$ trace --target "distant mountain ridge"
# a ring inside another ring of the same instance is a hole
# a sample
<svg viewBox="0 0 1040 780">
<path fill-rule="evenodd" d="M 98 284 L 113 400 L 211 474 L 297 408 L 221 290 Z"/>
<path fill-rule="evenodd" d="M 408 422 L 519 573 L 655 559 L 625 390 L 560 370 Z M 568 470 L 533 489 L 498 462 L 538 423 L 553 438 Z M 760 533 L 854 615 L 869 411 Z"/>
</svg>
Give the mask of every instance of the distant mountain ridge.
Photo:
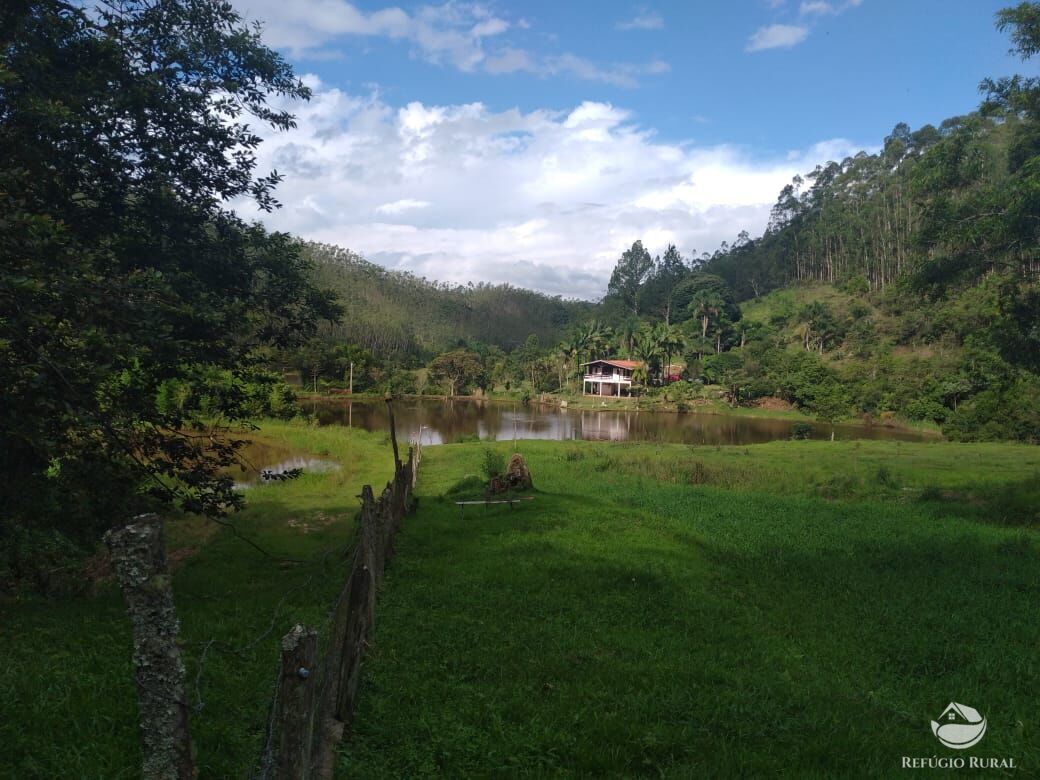
<svg viewBox="0 0 1040 780">
<path fill-rule="evenodd" d="M 570 300 L 504 284 L 455 285 L 431 281 L 406 272 L 390 270 L 368 261 L 351 250 L 325 244 L 304 242 L 304 254 L 314 263 L 316 282 L 337 292 L 346 311 L 330 335 L 361 346 L 387 358 L 425 358 L 463 342 L 478 342 L 509 350 L 519 346 L 533 333 L 546 347 L 560 341 L 568 329 L 592 315 L 595 303 Z"/>
</svg>

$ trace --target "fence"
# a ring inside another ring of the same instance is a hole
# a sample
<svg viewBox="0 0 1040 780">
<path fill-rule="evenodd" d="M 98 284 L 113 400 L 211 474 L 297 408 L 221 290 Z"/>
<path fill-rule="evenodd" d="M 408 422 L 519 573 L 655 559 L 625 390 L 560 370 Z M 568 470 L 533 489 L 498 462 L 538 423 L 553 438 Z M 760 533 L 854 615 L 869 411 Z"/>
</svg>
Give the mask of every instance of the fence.
<svg viewBox="0 0 1040 780">
<path fill-rule="evenodd" d="M 303 780 L 332 777 L 337 749 L 345 727 L 349 725 L 357 703 L 363 650 L 374 625 L 376 592 L 393 551 L 393 541 L 409 508 L 421 457 L 421 444 L 410 446 L 406 463 L 398 457 L 395 432 L 391 431 L 395 461 L 395 476 L 376 500 L 371 487 L 366 485 L 361 493 L 360 535 L 352 556 L 349 572 L 333 613 L 324 659 L 318 660 L 318 631 L 298 624 L 282 639 L 280 667 L 264 747 L 261 755 L 259 777 L 268 780 Z"/>
</svg>

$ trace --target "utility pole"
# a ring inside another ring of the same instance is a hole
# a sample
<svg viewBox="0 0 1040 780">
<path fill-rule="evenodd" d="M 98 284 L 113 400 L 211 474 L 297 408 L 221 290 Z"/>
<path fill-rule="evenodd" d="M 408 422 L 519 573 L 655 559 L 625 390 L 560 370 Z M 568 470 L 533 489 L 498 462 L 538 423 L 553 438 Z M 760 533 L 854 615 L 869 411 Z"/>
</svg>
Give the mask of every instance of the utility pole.
<svg viewBox="0 0 1040 780">
<path fill-rule="evenodd" d="M 354 363 L 352 362 L 350 363 L 349 384 L 349 394 L 352 395 L 353 391 L 353 375 Z"/>
</svg>

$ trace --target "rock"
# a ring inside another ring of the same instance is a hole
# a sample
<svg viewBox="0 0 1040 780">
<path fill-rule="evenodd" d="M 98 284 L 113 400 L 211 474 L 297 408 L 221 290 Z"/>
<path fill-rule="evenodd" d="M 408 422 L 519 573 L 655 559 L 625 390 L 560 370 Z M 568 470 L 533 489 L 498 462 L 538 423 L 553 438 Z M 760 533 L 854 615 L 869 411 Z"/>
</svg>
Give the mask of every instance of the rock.
<svg viewBox="0 0 1040 780">
<path fill-rule="evenodd" d="M 506 480 L 510 488 L 514 490 L 520 490 L 531 489 L 533 486 L 532 479 L 528 468 L 523 458 L 519 453 L 515 453 L 510 459 L 506 471 Z"/>
</svg>

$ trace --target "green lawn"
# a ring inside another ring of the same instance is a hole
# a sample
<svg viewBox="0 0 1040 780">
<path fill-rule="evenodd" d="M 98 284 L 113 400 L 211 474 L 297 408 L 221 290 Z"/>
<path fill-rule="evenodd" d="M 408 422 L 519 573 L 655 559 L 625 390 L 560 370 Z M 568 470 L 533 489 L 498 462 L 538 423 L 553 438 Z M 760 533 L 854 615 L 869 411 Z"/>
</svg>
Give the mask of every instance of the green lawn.
<svg viewBox="0 0 1040 780">
<path fill-rule="evenodd" d="M 1040 622 L 1034 618 L 1040 586 L 1040 449 L 1021 446 L 808 441 L 737 447 L 521 442 L 536 479 L 536 500 L 515 509 L 470 509 L 460 522 L 452 489 L 479 473 L 486 443 L 426 448 L 421 474 L 419 512 L 408 520 L 382 589 L 355 730 L 342 752 L 340 771 L 344 777 L 516 774 L 891 775 L 903 756 L 945 755 L 927 725 L 953 699 L 985 712 L 991 725 L 976 754 L 1014 758 L 1029 774 L 1040 768 L 1035 701 L 1040 697 Z M 169 527 L 192 704 L 206 702 L 192 720 L 202 777 L 246 777 L 259 750 L 274 678 L 278 638 L 297 620 L 323 628 L 346 573 L 360 485 L 384 483 L 393 468 L 385 436 L 343 429 L 267 423 L 261 437 L 268 446 L 303 451 L 339 462 L 344 468 L 252 491 L 247 509 L 233 520 L 244 535 L 276 554 L 307 561 L 290 565 L 265 557 L 229 533 L 198 520 L 175 519 Z M 30 598 L 0 602 L 0 777 L 137 777 L 139 762 L 129 628 L 116 588 L 104 581 L 93 594 L 66 600 Z M 195 687 L 200 655 L 208 647 L 205 668 Z"/>
<path fill-rule="evenodd" d="M 202 778 L 246 777 L 259 752 L 276 673 L 279 639 L 297 620 L 323 628 L 348 571 L 348 560 L 341 554 L 351 546 L 362 484 L 383 485 L 393 472 L 392 453 L 383 436 L 344 429 L 264 423 L 261 439 L 274 448 L 307 451 L 343 464 L 340 472 L 304 474 L 300 479 L 251 490 L 247 509 L 232 519 L 242 534 L 276 555 L 307 561 L 290 565 L 264 556 L 228 532 L 200 519 L 175 519 L 167 525 L 172 560 L 179 560 L 173 582 L 189 677 L 189 702 L 194 705 L 200 692 L 205 706 L 192 714 L 191 724 Z M 95 595 L 66 600 L 31 598 L 0 603 L 0 777 L 83 778 L 131 778 L 140 776 L 136 699 L 130 664 L 131 640 L 128 621 L 116 588 L 109 582 L 100 584 Z M 208 645 L 205 668 L 196 688 L 199 659 Z"/>
<path fill-rule="evenodd" d="M 1040 449 L 1009 445 L 902 444 L 886 442 L 783 442 L 748 447 L 696 448 L 677 446 L 526 442 L 520 445 L 536 479 L 536 500 L 516 509 L 468 510 L 464 521 L 446 493 L 481 466 L 482 444 L 427 448 L 420 483 L 420 508 L 397 541 L 398 553 L 385 580 L 354 733 L 341 754 L 340 775 L 347 778 L 488 775 L 891 776 L 900 771 L 901 758 L 957 755 L 934 740 L 928 723 L 952 700 L 974 706 L 990 719 L 985 739 L 969 754 L 1012 758 L 1028 775 L 1040 772 L 1037 702 L 1040 697 L 1040 533 Z"/>
</svg>

